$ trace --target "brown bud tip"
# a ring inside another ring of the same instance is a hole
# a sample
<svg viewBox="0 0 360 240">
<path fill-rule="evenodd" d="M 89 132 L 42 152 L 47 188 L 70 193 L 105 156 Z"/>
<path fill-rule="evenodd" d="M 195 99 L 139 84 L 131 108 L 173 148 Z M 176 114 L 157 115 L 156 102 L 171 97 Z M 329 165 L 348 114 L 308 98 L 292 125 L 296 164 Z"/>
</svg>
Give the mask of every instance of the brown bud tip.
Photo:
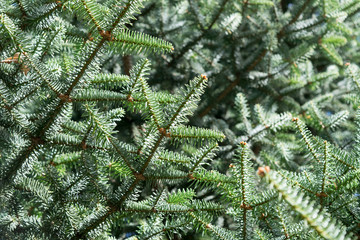
<svg viewBox="0 0 360 240">
<path fill-rule="evenodd" d="M 247 143 L 243 141 L 242 142 L 241 140 L 240 145 L 243 146 L 247 145 Z"/>
<path fill-rule="evenodd" d="M 87 146 L 85 141 L 82 141 L 81 144 L 82 149 L 85 150 L 86 150 Z"/>
<path fill-rule="evenodd" d="M 131 102 L 135 101 L 134 100 L 132 96 L 128 96 L 127 99 L 127 101 Z"/>
<path fill-rule="evenodd" d="M 174 48 L 172 46 L 171 51 L 174 51 Z"/>
<path fill-rule="evenodd" d="M 134 175 L 136 179 L 144 181 L 146 179 L 144 175 L 140 173 L 135 173 Z"/>
<path fill-rule="evenodd" d="M 257 173 L 260 177 L 264 177 L 265 175 L 265 168 L 263 167 L 259 167 Z"/>
<path fill-rule="evenodd" d="M 107 40 L 111 40 L 112 39 L 111 32 L 109 31 L 105 31 L 103 30 L 99 32 L 102 37 Z"/>
<path fill-rule="evenodd" d="M 207 80 L 207 76 L 202 74 L 201 73 L 201 78 L 205 80 Z"/>
<path fill-rule="evenodd" d="M 192 180 L 195 179 L 195 178 L 191 172 L 189 175 L 188 173 L 188 178 Z"/>
<path fill-rule="evenodd" d="M 231 165 L 230 163 L 229 168 L 234 168 L 236 166 L 232 164 Z"/>
<path fill-rule="evenodd" d="M 112 163 L 109 163 L 108 166 L 110 169 L 112 167 Z"/>
<path fill-rule="evenodd" d="M 350 63 L 348 62 L 344 64 L 346 65 L 344 66 L 350 66 Z"/>
<path fill-rule="evenodd" d="M 212 225 L 208 224 L 206 226 L 207 229 L 211 228 L 211 226 Z"/>
<path fill-rule="evenodd" d="M 162 135 L 166 135 L 166 130 L 164 128 L 160 128 L 158 129 L 159 131 Z"/>
<path fill-rule="evenodd" d="M 72 102 L 72 99 L 68 96 L 70 95 L 63 94 L 59 94 L 58 97 L 64 102 Z"/>
<path fill-rule="evenodd" d="M 270 171 L 270 167 L 269 166 L 265 166 L 265 170 L 268 174 Z"/>
<path fill-rule="evenodd" d="M 291 119 L 293 120 L 291 121 L 295 122 L 299 120 L 299 118 L 295 117 Z"/>
</svg>

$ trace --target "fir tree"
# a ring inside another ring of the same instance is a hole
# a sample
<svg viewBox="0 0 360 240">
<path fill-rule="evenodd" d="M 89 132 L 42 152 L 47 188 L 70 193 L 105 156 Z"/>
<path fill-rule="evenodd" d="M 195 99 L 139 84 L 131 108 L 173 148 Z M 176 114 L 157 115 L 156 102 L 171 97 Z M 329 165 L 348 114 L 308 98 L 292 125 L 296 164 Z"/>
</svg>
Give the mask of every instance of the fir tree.
<svg viewBox="0 0 360 240">
<path fill-rule="evenodd" d="M 78 0 L 74 1 L 32 0 L 0 0 L 0 157 L 1 191 L 0 236 L 6 239 L 201 239 L 201 235 L 208 239 L 359 239 L 359 129 L 360 119 L 359 103 L 358 32 L 360 4 L 357 0 L 284 1 L 254 0 L 199 0 L 154 1 L 130 0 Z"/>
<path fill-rule="evenodd" d="M 217 131 L 188 126 L 187 118 L 193 114 L 208 79 L 205 75 L 196 77 L 174 94 L 156 91 L 150 87 L 147 80 L 150 68 L 150 61 L 144 58 L 133 67 L 129 76 L 111 72 L 103 66 L 116 54 L 126 54 L 140 52 L 169 52 L 173 49 L 171 44 L 149 35 L 129 30 L 127 26 L 142 7 L 142 1 L 132 0 L 126 2 L 81 0 L 49 2 L 43 1 L 1 1 L 1 60 L 1 143 L 1 236 L 7 239 L 104 239 L 120 232 L 129 225 L 147 217 L 158 221 L 146 231 L 146 237 L 156 236 L 187 229 L 184 223 L 197 222 L 197 216 L 203 212 L 210 216 L 225 209 L 217 204 L 194 199 L 194 190 L 188 189 L 169 192 L 169 187 L 181 184 L 206 173 L 202 165 L 213 154 L 218 142 L 224 138 L 223 134 Z M 133 130 L 118 128 L 116 123 L 127 117 L 132 118 Z M 188 150 L 184 147 L 190 144 L 195 148 Z"/>
</svg>

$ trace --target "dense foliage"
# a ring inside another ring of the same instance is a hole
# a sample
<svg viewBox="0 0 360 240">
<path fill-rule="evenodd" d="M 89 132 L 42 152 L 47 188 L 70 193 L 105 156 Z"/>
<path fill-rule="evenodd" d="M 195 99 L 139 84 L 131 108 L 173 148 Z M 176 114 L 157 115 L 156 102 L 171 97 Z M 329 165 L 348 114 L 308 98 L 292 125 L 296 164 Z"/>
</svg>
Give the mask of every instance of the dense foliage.
<svg viewBox="0 0 360 240">
<path fill-rule="evenodd" d="M 110 0 L 0 0 L 0 239 L 282 239 L 360 239 L 360 181 L 360 131 L 360 91 L 359 46 L 360 2 L 356 0 L 303 0 L 299 1 L 257 0 L 178 0 L 174 1 Z"/>
</svg>

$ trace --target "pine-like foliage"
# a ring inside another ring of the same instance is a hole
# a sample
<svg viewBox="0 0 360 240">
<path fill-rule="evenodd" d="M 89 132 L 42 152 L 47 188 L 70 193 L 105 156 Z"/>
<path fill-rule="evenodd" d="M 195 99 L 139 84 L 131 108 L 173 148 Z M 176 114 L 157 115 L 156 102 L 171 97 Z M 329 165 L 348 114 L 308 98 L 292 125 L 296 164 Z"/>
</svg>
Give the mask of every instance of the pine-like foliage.
<svg viewBox="0 0 360 240">
<path fill-rule="evenodd" d="M 211 202 L 195 199 L 195 192 L 191 188 L 169 192 L 174 184 L 179 188 L 196 177 L 209 174 L 202 165 L 214 154 L 218 141 L 224 140 L 224 135 L 217 131 L 188 126 L 187 118 L 192 115 L 207 83 L 207 77 L 203 75 L 194 78 L 184 87 L 172 94 L 152 90 L 147 80 L 151 63 L 146 59 L 139 60 L 127 76 L 112 72 L 103 66 L 117 54 L 156 52 L 167 53 L 173 49 L 170 43 L 145 34 L 129 30 L 129 26 L 142 6 L 141 0 L 113 1 L 78 0 L 74 1 L 10 1 L 2 0 L 0 6 L 1 55 L 0 72 L 1 199 L 0 230 L 1 239 L 111 239 L 124 233 L 134 233 L 140 220 L 149 221 L 149 226 L 143 225 L 139 230 L 139 236 L 146 239 L 187 231 L 200 222 L 199 218 L 209 218 L 225 209 L 221 206 Z M 121 127 L 121 121 L 129 122 L 132 118 L 133 130 Z M 192 146 L 193 150 L 187 150 L 186 145 Z"/>
<path fill-rule="evenodd" d="M 359 36 L 360 2 L 356 0 L 196 0 L 0 0 L 0 239 L 208 239 L 246 240 L 259 239 L 357 239 L 360 235 L 360 162 L 360 101 Z"/>
<path fill-rule="evenodd" d="M 359 207 L 358 142 L 356 134 L 358 127 L 356 110 L 359 105 L 359 71 L 356 65 L 359 61 L 359 1 L 306 1 L 231 1 L 208 1 L 178 0 L 175 5 L 167 1 L 154 1 L 148 5 L 149 13 L 135 25 L 135 29 L 158 34 L 172 42 L 176 50 L 165 58 L 168 62 L 158 62 L 157 78 L 163 87 L 170 89 L 174 86 L 161 79 L 165 71 L 176 83 L 180 83 L 193 74 L 206 72 L 210 81 L 195 122 L 223 131 L 228 138 L 220 145 L 220 152 L 212 166 L 218 170 L 212 176 L 197 182 L 201 186 L 211 187 L 219 194 L 214 197 L 229 205 L 228 212 L 233 218 L 218 218 L 225 229 L 230 229 L 230 236 L 209 233 L 216 239 L 256 239 L 356 239 L 359 235 Z M 265 175 L 264 165 L 270 169 L 268 185 L 254 174 L 259 166 Z"/>
</svg>

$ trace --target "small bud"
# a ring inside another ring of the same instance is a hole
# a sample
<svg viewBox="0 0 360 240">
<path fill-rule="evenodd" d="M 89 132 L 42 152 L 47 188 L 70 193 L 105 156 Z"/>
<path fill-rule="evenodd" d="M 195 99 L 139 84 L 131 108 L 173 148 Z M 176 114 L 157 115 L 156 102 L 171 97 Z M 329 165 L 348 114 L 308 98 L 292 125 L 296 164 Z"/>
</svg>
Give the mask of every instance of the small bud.
<svg viewBox="0 0 360 240">
<path fill-rule="evenodd" d="M 205 80 L 207 80 L 207 76 L 202 74 L 201 73 L 201 78 Z"/>
<path fill-rule="evenodd" d="M 102 30 L 101 32 L 100 30 L 100 35 L 106 40 L 111 40 L 112 39 L 112 35 L 110 31 L 106 31 Z"/>
<path fill-rule="evenodd" d="M 268 166 L 264 166 L 266 167 L 259 167 L 257 173 L 260 177 L 264 177 L 265 175 L 265 173 L 269 173 L 270 171 L 270 167 Z"/>
<path fill-rule="evenodd" d="M 264 177 L 265 175 L 265 168 L 263 167 L 259 167 L 257 173 L 260 177 Z"/>
<path fill-rule="evenodd" d="M 344 66 L 350 66 L 350 63 L 348 62 L 344 64 L 346 65 Z"/>
<path fill-rule="evenodd" d="M 63 94 L 59 94 L 58 97 L 64 102 L 72 102 L 72 99 L 68 96 L 70 95 Z"/>
<path fill-rule="evenodd" d="M 230 163 L 229 168 L 234 168 L 236 166 L 232 164 L 231 165 Z"/>
<path fill-rule="evenodd" d="M 136 179 L 144 181 L 145 180 L 146 180 L 145 176 L 143 174 L 139 173 L 135 173 L 134 175 Z"/>
<path fill-rule="evenodd" d="M 246 146 L 248 144 L 246 142 L 242 141 L 240 143 L 241 146 Z"/>
<path fill-rule="evenodd" d="M 211 226 L 212 225 L 208 224 L 205 226 L 207 229 L 211 228 Z"/>
<path fill-rule="evenodd" d="M 132 96 L 128 96 L 127 99 L 127 101 L 131 102 L 135 101 L 134 100 Z"/>
<path fill-rule="evenodd" d="M 160 128 L 158 129 L 159 131 L 162 135 L 166 135 L 166 130 L 164 128 Z"/>
<path fill-rule="evenodd" d="M 85 141 L 82 141 L 81 144 L 82 149 L 85 150 L 86 150 L 87 146 Z"/>
<path fill-rule="evenodd" d="M 296 117 L 292 118 L 293 123 L 294 122 L 296 122 L 300 119 Z"/>
</svg>

